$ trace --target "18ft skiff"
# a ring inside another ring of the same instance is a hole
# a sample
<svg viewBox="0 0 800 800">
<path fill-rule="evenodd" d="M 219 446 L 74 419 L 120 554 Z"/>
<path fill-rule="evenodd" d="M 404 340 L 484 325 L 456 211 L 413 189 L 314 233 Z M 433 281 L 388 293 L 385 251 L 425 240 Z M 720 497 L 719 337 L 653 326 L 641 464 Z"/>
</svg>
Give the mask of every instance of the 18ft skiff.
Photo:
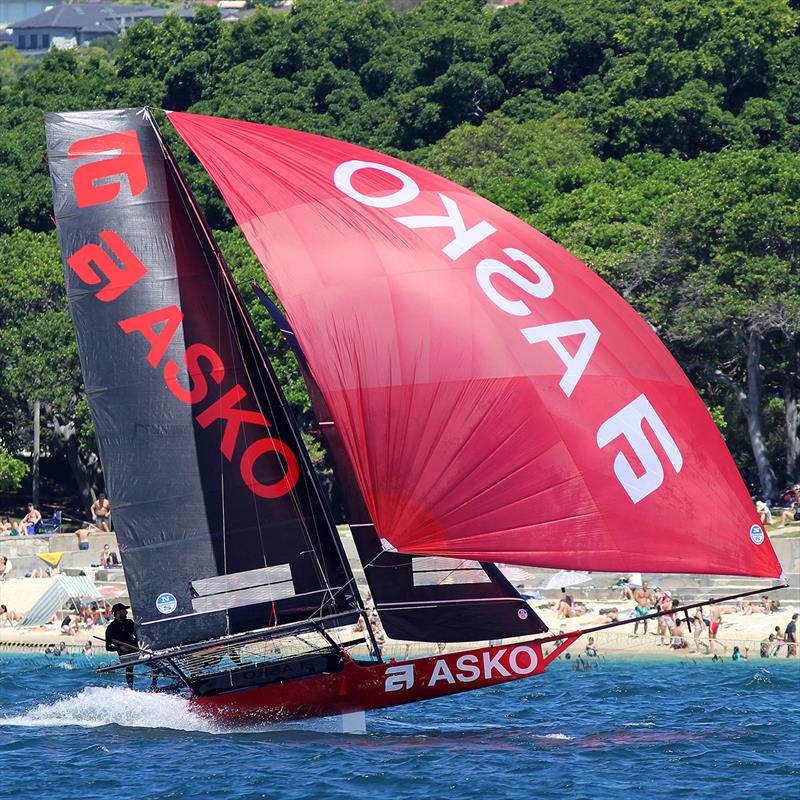
<svg viewBox="0 0 800 800">
<path fill-rule="evenodd" d="M 265 300 L 298 356 L 344 494 L 350 526 L 382 626 L 393 639 L 460 643 L 512 639 L 516 642 L 386 665 L 303 440 L 234 280 L 152 116 L 145 108 L 47 115 L 48 154 L 70 307 L 142 650 L 134 661 L 171 672 L 203 708 L 225 719 L 276 719 L 346 713 L 425 699 L 535 675 L 581 634 L 535 638 L 547 629 L 494 563 L 602 571 L 692 572 L 777 578 L 782 571 L 722 438 L 689 381 L 649 326 L 596 275 L 548 238 L 479 196 L 413 165 L 360 147 L 295 131 L 183 113 L 170 113 L 169 120 L 215 181 L 260 262 L 286 313 Z M 726 510 L 696 529 L 688 512 L 710 496 Z M 357 645 L 371 655 L 355 661 L 349 651 Z"/>
</svg>

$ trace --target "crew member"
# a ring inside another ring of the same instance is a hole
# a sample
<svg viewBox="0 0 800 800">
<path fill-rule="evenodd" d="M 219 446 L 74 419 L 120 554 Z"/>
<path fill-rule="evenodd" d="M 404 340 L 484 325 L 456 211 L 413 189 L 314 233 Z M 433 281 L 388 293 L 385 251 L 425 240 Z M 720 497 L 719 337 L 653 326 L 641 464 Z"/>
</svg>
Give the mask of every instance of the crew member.
<svg viewBox="0 0 800 800">
<path fill-rule="evenodd" d="M 112 606 L 113 620 L 106 628 L 105 645 L 107 651 L 116 652 L 121 657 L 139 652 L 139 645 L 135 630 L 133 621 L 127 618 L 128 607 L 121 603 L 117 603 Z M 134 677 L 133 665 L 125 667 L 126 679 L 129 687 L 133 689 Z"/>
</svg>

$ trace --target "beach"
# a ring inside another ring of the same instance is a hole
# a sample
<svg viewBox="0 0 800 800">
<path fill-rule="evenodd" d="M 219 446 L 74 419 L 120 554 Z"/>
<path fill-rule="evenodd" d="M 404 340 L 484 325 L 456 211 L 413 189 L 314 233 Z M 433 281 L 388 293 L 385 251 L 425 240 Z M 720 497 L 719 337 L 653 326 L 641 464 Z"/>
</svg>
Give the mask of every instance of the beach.
<svg viewBox="0 0 800 800">
<path fill-rule="evenodd" d="M 667 659 L 712 658 L 714 654 L 729 658 L 735 646 L 752 658 L 759 658 L 759 644 L 779 627 L 783 633 L 793 613 L 800 613 L 800 604 L 796 600 L 797 590 L 785 590 L 775 594 L 780 603 L 779 609 L 770 613 L 744 613 L 740 611 L 724 613 L 715 644 L 710 643 L 707 630 L 695 641 L 690 630 L 687 635 L 688 648 L 674 650 L 669 644 L 669 638 L 657 635 L 657 619 L 649 619 L 646 633 L 641 622 L 638 634 L 633 633 L 633 623 L 591 633 L 578 640 L 568 651 L 573 657 L 584 653 L 588 635 L 593 636 L 598 654 L 606 658 L 663 658 Z M 104 653 L 104 644 L 95 637 L 104 638 L 104 628 L 100 625 L 89 631 L 82 627 L 73 635 L 65 637 L 57 623 L 33 628 L 0 627 L 0 652 L 33 653 L 63 641 L 70 653 L 81 653 L 87 642 L 91 643 L 95 655 Z M 583 599 L 578 586 L 572 593 L 575 602 L 583 601 L 589 610 L 584 615 L 566 619 L 558 619 L 555 600 L 530 600 L 530 605 L 547 625 L 551 635 L 585 629 L 604 623 L 599 618 L 599 610 L 617 607 L 621 620 L 634 610 L 635 603 L 610 592 L 602 598 Z M 388 638 L 382 650 L 386 658 L 401 658 L 429 655 L 435 652 L 451 652 L 467 648 L 459 643 L 438 647 L 434 644 L 396 641 Z M 786 645 L 780 646 L 776 658 L 786 658 Z"/>
</svg>

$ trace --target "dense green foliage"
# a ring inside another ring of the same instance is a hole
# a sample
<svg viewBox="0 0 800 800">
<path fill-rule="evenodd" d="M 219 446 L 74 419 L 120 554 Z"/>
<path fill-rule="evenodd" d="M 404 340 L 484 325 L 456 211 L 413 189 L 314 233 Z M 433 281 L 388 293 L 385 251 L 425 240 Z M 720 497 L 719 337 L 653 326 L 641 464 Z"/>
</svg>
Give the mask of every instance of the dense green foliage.
<svg viewBox="0 0 800 800">
<path fill-rule="evenodd" d="M 666 340 L 701 391 L 741 466 L 754 472 L 768 494 L 784 481 L 798 479 L 797 382 L 800 317 L 798 250 L 800 183 L 800 45 L 797 11 L 785 0 L 530 0 L 500 11 L 485 7 L 482 0 L 429 0 L 401 15 L 379 0 L 357 3 L 299 0 L 290 14 L 277 14 L 262 5 L 244 22 L 226 26 L 215 10 L 200 6 L 193 25 L 170 16 L 162 25 L 140 22 L 109 50 L 54 51 L 35 65 L 10 50 L 0 52 L 0 354 L 5 368 L 0 379 L 0 441 L 14 454 L 29 448 L 31 401 L 41 399 L 53 424 L 52 450 L 65 446 L 64 425 L 72 425 L 78 435 L 77 460 L 93 481 L 92 441 L 50 219 L 49 181 L 43 155 L 42 112 L 145 104 L 277 124 L 341 138 L 414 160 L 474 189 L 536 226 L 582 258 L 634 304 Z M 206 175 L 165 125 L 182 165 L 242 285 L 262 274 Z M 309 425 L 307 402 L 296 369 L 258 307 L 251 308 L 258 324 L 281 354 L 279 368 L 293 403 Z"/>
</svg>

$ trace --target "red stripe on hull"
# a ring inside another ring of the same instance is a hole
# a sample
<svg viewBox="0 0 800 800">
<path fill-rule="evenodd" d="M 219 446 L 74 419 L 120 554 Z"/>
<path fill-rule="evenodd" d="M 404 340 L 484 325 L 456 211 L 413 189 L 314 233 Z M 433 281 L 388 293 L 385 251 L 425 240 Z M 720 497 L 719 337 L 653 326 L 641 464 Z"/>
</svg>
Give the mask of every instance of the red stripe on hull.
<svg viewBox="0 0 800 800">
<path fill-rule="evenodd" d="M 569 636 L 548 655 L 543 655 L 541 644 L 535 641 L 484 648 L 406 661 L 377 664 L 360 664 L 347 658 L 342 671 L 240 690 L 224 694 L 192 698 L 192 707 L 196 711 L 227 722 L 271 722 L 351 713 L 422 701 L 508 682 L 543 673 L 550 662 L 578 638 L 579 634 Z"/>
</svg>

